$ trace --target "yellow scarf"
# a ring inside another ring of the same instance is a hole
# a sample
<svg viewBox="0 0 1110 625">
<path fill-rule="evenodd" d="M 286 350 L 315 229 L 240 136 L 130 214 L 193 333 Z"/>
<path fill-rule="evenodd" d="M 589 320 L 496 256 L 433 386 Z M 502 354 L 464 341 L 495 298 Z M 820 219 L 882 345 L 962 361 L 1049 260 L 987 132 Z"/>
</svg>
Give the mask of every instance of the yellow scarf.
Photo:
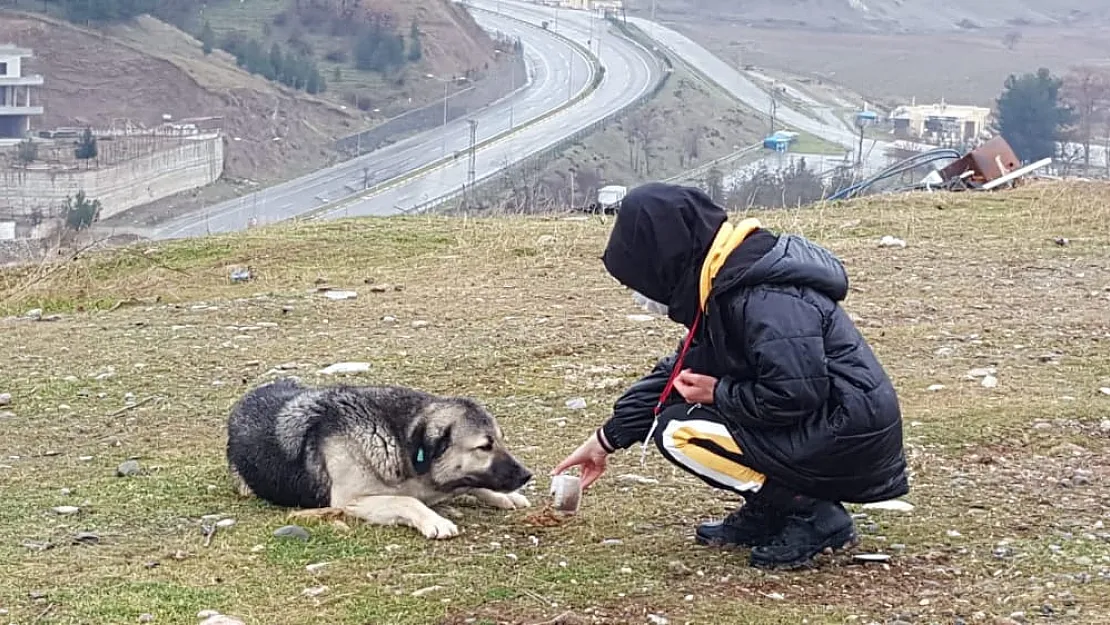
<svg viewBox="0 0 1110 625">
<path fill-rule="evenodd" d="M 748 218 L 743 220 L 735 226 L 726 221 L 718 231 L 701 268 L 699 295 L 700 295 L 700 308 L 703 312 L 712 286 L 712 281 L 731 253 L 755 230 L 761 227 L 761 223 L 755 218 Z"/>
</svg>

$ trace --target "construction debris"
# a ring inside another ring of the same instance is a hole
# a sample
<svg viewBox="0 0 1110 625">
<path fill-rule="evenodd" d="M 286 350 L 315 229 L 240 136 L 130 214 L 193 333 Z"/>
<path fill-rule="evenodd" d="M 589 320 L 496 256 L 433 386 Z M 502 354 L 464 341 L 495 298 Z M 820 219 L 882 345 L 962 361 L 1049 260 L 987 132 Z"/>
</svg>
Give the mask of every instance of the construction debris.
<svg viewBox="0 0 1110 625">
<path fill-rule="evenodd" d="M 829 196 L 827 200 L 842 200 L 857 196 L 880 181 L 911 172 L 920 167 L 946 160 L 952 161 L 943 167 L 933 170 L 918 183 L 895 190 L 900 191 L 916 190 L 979 191 L 989 191 L 1000 188 L 1016 186 L 1028 175 L 1053 163 L 1051 158 L 1046 158 L 1024 166 L 1004 137 L 999 136 L 991 139 L 980 146 L 964 154 L 950 148 L 938 148 L 916 154 L 887 167 L 873 176 L 837 191 Z"/>
</svg>

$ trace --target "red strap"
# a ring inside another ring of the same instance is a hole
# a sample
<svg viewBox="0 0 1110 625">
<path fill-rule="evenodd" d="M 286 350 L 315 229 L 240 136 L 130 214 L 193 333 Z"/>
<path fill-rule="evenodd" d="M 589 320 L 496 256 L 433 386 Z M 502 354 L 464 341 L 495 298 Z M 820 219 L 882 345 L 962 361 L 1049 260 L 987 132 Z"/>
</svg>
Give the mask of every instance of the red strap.
<svg viewBox="0 0 1110 625">
<path fill-rule="evenodd" d="M 701 311 L 699 310 L 693 322 L 689 332 L 683 344 L 668 380 L 660 397 L 654 411 L 654 416 L 657 416 L 661 412 L 666 401 L 673 390 L 675 380 L 682 370 L 683 362 L 690 347 L 699 324 L 701 317 Z"/>
</svg>

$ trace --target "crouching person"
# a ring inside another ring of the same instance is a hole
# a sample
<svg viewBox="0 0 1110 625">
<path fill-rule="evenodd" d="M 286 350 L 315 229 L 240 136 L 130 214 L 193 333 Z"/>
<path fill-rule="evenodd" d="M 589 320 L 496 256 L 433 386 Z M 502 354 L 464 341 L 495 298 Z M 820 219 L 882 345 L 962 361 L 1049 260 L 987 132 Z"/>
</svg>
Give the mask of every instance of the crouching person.
<svg viewBox="0 0 1110 625">
<path fill-rule="evenodd" d="M 623 200 L 602 260 L 608 272 L 647 306 L 688 328 L 681 347 L 618 398 L 611 418 L 554 469 L 556 474 L 578 466 L 586 489 L 605 471 L 607 455 L 650 438 L 666 459 L 713 487 L 739 494 L 746 502 L 722 521 L 702 523 L 695 530 L 698 544 L 751 547 L 752 566 L 793 568 L 806 565 L 820 552 L 856 544 L 855 524 L 841 502 L 866 503 L 896 498 L 908 492 L 899 401 L 888 375 L 839 302 L 848 294 L 848 279 L 842 264 L 827 250 L 799 236 L 774 234 L 752 218 L 731 225 L 724 210 L 698 189 L 655 183 L 633 189 Z"/>
</svg>

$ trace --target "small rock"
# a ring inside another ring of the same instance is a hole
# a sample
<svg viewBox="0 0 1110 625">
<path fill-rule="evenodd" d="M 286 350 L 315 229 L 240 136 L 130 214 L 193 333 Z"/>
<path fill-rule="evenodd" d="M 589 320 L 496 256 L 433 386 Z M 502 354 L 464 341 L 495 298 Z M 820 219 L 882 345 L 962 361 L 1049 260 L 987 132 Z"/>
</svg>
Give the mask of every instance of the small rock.
<svg viewBox="0 0 1110 625">
<path fill-rule="evenodd" d="M 319 374 L 328 375 L 354 374 L 368 372 L 371 367 L 370 363 L 362 362 L 340 362 L 328 366 L 318 371 Z"/>
<path fill-rule="evenodd" d="M 663 616 L 649 613 L 647 616 L 649 621 L 653 625 L 668 625 L 669 620 Z"/>
<path fill-rule="evenodd" d="M 148 613 L 144 613 L 139 616 L 139 623 L 149 623 L 154 621 L 154 616 Z"/>
<path fill-rule="evenodd" d="M 398 320 L 395 316 L 386 315 L 381 318 L 381 322 L 389 324 L 394 324 L 398 322 Z"/>
<path fill-rule="evenodd" d="M 1090 566 L 1094 563 L 1091 557 L 1085 556 L 1080 556 L 1075 559 L 1075 564 L 1079 566 Z"/>
<path fill-rule="evenodd" d="M 1110 396 L 1110 387 L 1102 387 L 1098 389 L 1101 394 Z M 3 395 L 0 395 L 0 405 L 3 405 Z"/>
<path fill-rule="evenodd" d="M 571 410 L 583 410 L 587 407 L 587 403 L 585 399 L 580 397 L 576 397 L 565 402 L 566 407 Z"/>
<path fill-rule="evenodd" d="M 883 501 L 865 504 L 861 507 L 864 509 L 869 509 L 893 511 L 904 512 L 911 512 L 915 509 L 913 505 L 907 502 L 899 500 L 886 500 L 888 501 Z"/>
<path fill-rule="evenodd" d="M 642 476 L 635 474 L 623 474 L 618 477 L 618 480 L 635 482 L 641 484 L 658 484 L 659 480 L 653 478 Z"/>
<path fill-rule="evenodd" d="M 98 534 L 91 532 L 79 532 L 73 536 L 73 543 L 82 544 L 95 545 L 100 543 L 100 537 Z"/>
<path fill-rule="evenodd" d="M 1067 246 L 1070 242 L 1068 238 L 1064 237 L 1057 237 L 1053 239 L 1055 244 L 1062 247 Z"/>
<path fill-rule="evenodd" d="M 307 572 L 314 573 L 320 571 L 327 567 L 330 564 L 327 562 L 321 562 L 319 563 L 312 563 L 305 566 Z"/>
<path fill-rule="evenodd" d="M 435 585 L 416 590 L 411 593 L 411 596 L 416 597 L 420 597 L 435 591 L 441 590 L 443 587 L 439 585 Z"/>
<path fill-rule="evenodd" d="M 890 562 L 891 556 L 887 554 L 882 554 L 872 553 L 870 554 L 857 554 L 853 556 L 854 560 L 865 562 Z"/>
<path fill-rule="evenodd" d="M 215 614 L 207 618 L 198 625 L 245 625 L 243 621 L 234 618 L 219 614 Z"/>
<path fill-rule="evenodd" d="M 1100 430 L 1105 433 L 1110 433 L 1110 419 L 1105 419 L 1100 422 Z"/>
<path fill-rule="evenodd" d="M 15 413 L 10 411 L 0 410 L 0 419 L 8 419 L 15 418 Z"/>
<path fill-rule="evenodd" d="M 72 490 L 68 488 L 63 488 L 59 491 L 61 495 L 66 496 L 72 494 Z"/>
<path fill-rule="evenodd" d="M 644 322 L 651 321 L 655 319 L 652 315 L 642 314 L 630 314 L 626 316 L 628 320 L 636 322 Z"/>
<path fill-rule="evenodd" d="M 12 398 L 12 394 L 4 392 L 6 393 L 0 393 L 0 406 L 7 406 L 11 404 Z"/>
<path fill-rule="evenodd" d="M 36 308 L 28 311 L 25 315 L 26 318 L 34 320 L 40 320 L 43 315 L 43 310 L 40 308 Z"/>
<path fill-rule="evenodd" d="M 620 539 L 605 539 L 600 543 L 605 546 L 611 546 L 620 545 L 624 542 Z"/>
<path fill-rule="evenodd" d="M 985 368 L 975 368 L 970 370 L 967 375 L 970 378 L 974 379 L 981 378 L 994 375 L 997 372 L 995 368 L 991 367 Z"/>
<path fill-rule="evenodd" d="M 228 518 L 220 520 L 216 523 L 216 527 L 221 528 L 230 528 L 236 524 L 236 520 L 232 518 Z"/>
<path fill-rule="evenodd" d="M 906 248 L 906 242 L 902 239 L 894 237 L 890 235 L 884 235 L 879 242 L 879 247 L 891 247 Z"/>
<path fill-rule="evenodd" d="M 926 390 L 932 392 L 934 392 L 942 390 L 946 387 L 942 384 L 934 384 L 929 386 Z"/>
<path fill-rule="evenodd" d="M 272 535 L 277 538 L 286 539 L 291 539 L 303 541 L 308 541 L 310 537 L 309 532 L 302 527 L 295 525 L 289 525 L 278 528 Z"/>
<path fill-rule="evenodd" d="M 127 477 L 136 475 L 140 473 L 140 465 L 138 461 L 134 460 L 128 460 L 118 465 L 116 473 L 118 477 Z"/>
<path fill-rule="evenodd" d="M 319 596 L 327 591 L 329 589 L 325 586 L 317 586 L 313 587 L 305 588 L 302 592 L 302 594 L 308 597 L 315 597 Z"/>
<path fill-rule="evenodd" d="M 962 535 L 959 531 L 955 530 L 949 530 L 945 533 L 948 537 L 953 538 L 961 537 Z"/>
<path fill-rule="evenodd" d="M 249 281 L 253 278 L 253 274 L 249 268 L 235 268 L 230 273 L 229 279 L 233 282 L 244 282 Z"/>
<path fill-rule="evenodd" d="M 80 510 L 80 508 L 76 506 L 67 506 L 57 506 L 52 509 L 56 514 L 63 515 L 72 515 L 78 513 Z"/>
<path fill-rule="evenodd" d="M 219 611 L 208 609 L 206 610 L 202 610 L 197 614 L 197 618 L 202 620 L 214 616 L 220 615 Z"/>
<path fill-rule="evenodd" d="M 998 386 L 998 379 L 992 375 L 988 375 L 983 377 L 981 381 L 981 385 L 985 388 L 989 389 L 994 388 Z"/>
<path fill-rule="evenodd" d="M 339 290 L 330 290 L 324 291 L 323 296 L 332 301 L 337 301 L 357 298 L 357 292 L 353 291 Z"/>
<path fill-rule="evenodd" d="M 410 323 L 412 328 L 421 328 L 429 326 L 431 324 L 425 320 L 415 320 Z"/>
<path fill-rule="evenodd" d="M 764 595 L 771 599 L 780 601 L 785 599 L 785 595 L 781 593 L 775 592 Z"/>
</svg>

